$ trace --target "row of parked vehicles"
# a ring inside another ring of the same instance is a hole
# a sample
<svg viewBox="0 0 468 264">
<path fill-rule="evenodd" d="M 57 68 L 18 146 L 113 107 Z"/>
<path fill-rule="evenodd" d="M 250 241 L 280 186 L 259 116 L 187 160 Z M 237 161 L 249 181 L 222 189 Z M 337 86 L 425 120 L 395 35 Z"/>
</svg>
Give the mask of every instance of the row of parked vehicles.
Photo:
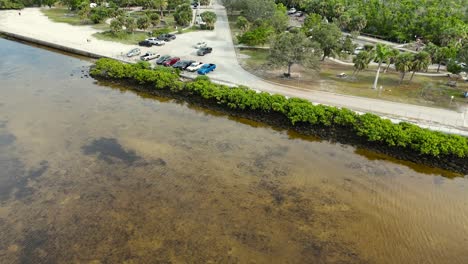
<svg viewBox="0 0 468 264">
<path fill-rule="evenodd" d="M 139 42 L 139 46 L 152 47 L 153 45 L 158 46 L 166 45 L 164 44 L 167 42 L 169 42 L 176 39 L 176 35 L 172 34 L 162 34 L 157 37 L 152 37 Z"/>
<path fill-rule="evenodd" d="M 203 75 L 207 74 L 215 69 L 216 65 L 211 63 L 209 64 L 205 64 L 201 62 L 197 62 L 192 60 L 182 60 L 178 57 L 173 57 L 166 55 L 161 56 L 158 54 L 152 52 L 148 52 L 139 58 L 144 61 L 148 61 L 156 59 L 155 64 L 167 67 L 171 67 L 192 72 L 196 72 L 199 74 Z"/>
</svg>

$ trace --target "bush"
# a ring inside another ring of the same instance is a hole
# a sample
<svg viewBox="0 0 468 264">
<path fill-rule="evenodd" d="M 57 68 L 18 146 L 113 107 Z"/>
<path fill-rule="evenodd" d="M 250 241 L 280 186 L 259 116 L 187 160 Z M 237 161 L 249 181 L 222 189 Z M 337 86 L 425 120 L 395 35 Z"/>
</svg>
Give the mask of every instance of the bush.
<svg viewBox="0 0 468 264">
<path fill-rule="evenodd" d="M 91 9 L 91 11 L 89 17 L 92 22 L 96 24 L 97 24 L 103 21 L 110 16 L 109 11 L 109 9 L 105 7 L 100 7 L 102 6 Z"/>
<path fill-rule="evenodd" d="M 270 37 L 273 32 L 272 28 L 268 26 L 259 26 L 257 27 L 252 29 L 239 36 L 238 35 L 238 39 L 239 43 L 245 44 L 251 46 L 262 45 L 268 42 L 268 41 Z"/>
<path fill-rule="evenodd" d="M 152 34 L 153 36 L 157 36 L 163 34 L 167 34 L 171 32 L 172 31 L 168 28 L 160 28 L 162 29 L 157 29 L 152 31 Z"/>
<path fill-rule="evenodd" d="M 138 18 L 136 22 L 137 26 L 137 28 L 142 29 L 140 30 L 145 30 L 151 26 L 151 22 L 149 17 L 145 15 Z"/>
<path fill-rule="evenodd" d="M 450 135 L 425 129 L 412 124 L 404 123 L 395 124 L 388 120 L 372 114 L 359 115 L 347 109 L 313 104 L 307 100 L 296 98 L 287 98 L 281 95 L 271 95 L 264 92 L 258 93 L 244 86 L 231 88 L 227 86 L 213 83 L 207 76 L 199 76 L 193 81 L 184 83 L 179 80 L 178 72 L 171 68 L 159 67 L 150 70 L 150 63 L 141 62 L 133 65 L 123 63 L 110 59 L 99 59 L 90 72 L 92 76 L 98 76 L 117 79 L 129 79 L 142 84 L 148 84 L 157 89 L 169 89 L 173 92 L 183 92 L 194 95 L 198 95 L 207 100 L 212 100 L 233 109 L 252 110 L 266 112 L 277 112 L 285 115 L 293 125 L 302 123 L 320 126 L 326 126 L 347 127 L 363 138 L 370 142 L 376 142 L 391 147 L 408 148 L 418 153 L 436 157 L 443 155 L 453 155 L 461 158 L 468 156 L 468 138 L 456 135 Z"/>
<path fill-rule="evenodd" d="M 209 11 L 205 12 L 204 12 L 200 15 L 202 19 L 205 24 L 200 28 L 205 29 L 213 30 L 214 29 L 214 25 L 217 19 L 217 15 L 213 12 Z"/>
<path fill-rule="evenodd" d="M 189 4 L 184 4 L 177 7 L 175 12 L 174 15 L 174 19 L 177 24 L 181 26 L 185 26 L 189 25 L 192 19 L 192 10 Z"/>
</svg>

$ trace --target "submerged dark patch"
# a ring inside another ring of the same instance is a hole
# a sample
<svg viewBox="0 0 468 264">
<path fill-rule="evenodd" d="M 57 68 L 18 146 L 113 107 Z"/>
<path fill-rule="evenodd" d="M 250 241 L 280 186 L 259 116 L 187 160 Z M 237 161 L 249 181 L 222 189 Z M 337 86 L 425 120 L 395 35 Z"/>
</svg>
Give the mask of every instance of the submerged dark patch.
<svg viewBox="0 0 468 264">
<path fill-rule="evenodd" d="M 45 171 L 49 168 L 48 163 L 47 161 L 41 161 L 40 163 L 40 167 L 36 169 L 30 171 L 27 177 L 29 179 L 34 179 L 43 175 Z"/>
<path fill-rule="evenodd" d="M 8 199 L 13 190 L 17 187 L 18 183 L 17 179 L 23 175 L 25 170 L 23 165 L 18 159 L 14 158 L 10 158 L 7 156 L 5 157 L 2 155 L 7 153 L 0 153 L 0 167 L 2 168 L 0 171 L 0 201 L 4 201 Z"/>
<path fill-rule="evenodd" d="M 0 134 L 0 146 L 6 146 L 11 144 L 16 140 L 16 136 L 12 135 L 14 134 L 7 133 L 5 134 Z M 0 126 L 1 128 L 1 123 Z"/>
<path fill-rule="evenodd" d="M 38 230 L 36 231 L 29 231 L 26 235 L 23 241 L 22 246 L 22 251 L 19 258 L 19 262 L 24 264 L 48 263 L 53 260 L 49 254 L 52 252 L 47 252 L 44 248 L 46 245 L 46 243 L 49 239 L 47 232 L 42 230 Z"/>
<path fill-rule="evenodd" d="M 28 172 L 23 163 L 19 159 L 10 157 L 9 156 L 3 157 L 3 154 L 7 154 L 9 153 L 0 153 L 0 167 L 2 168 L 0 171 L 0 201 L 4 201 L 10 198 L 10 196 L 14 191 L 14 196 L 18 199 L 23 199 L 28 197 L 34 193 L 34 189 L 27 186 L 29 180 L 33 180 L 41 176 L 46 172 L 49 167 L 47 161 L 42 161 L 37 169 L 33 169 Z"/>
<path fill-rule="evenodd" d="M 18 179 L 16 183 L 16 186 L 17 190 L 15 194 L 15 198 L 24 200 L 30 196 L 34 193 L 34 189 L 30 187 L 27 186 L 29 181 L 29 180 L 33 180 L 41 176 L 46 172 L 49 167 L 47 161 L 42 161 L 40 162 L 40 166 L 39 168 L 30 170 L 27 174 L 27 176 Z"/>
<path fill-rule="evenodd" d="M 98 154 L 98 158 L 108 163 L 114 163 L 116 159 L 128 164 L 132 164 L 138 161 L 143 159 L 132 150 L 125 150 L 119 142 L 114 138 L 101 138 L 99 139 L 94 139 L 91 143 L 87 145 L 82 147 L 82 152 L 86 155 Z"/>
</svg>

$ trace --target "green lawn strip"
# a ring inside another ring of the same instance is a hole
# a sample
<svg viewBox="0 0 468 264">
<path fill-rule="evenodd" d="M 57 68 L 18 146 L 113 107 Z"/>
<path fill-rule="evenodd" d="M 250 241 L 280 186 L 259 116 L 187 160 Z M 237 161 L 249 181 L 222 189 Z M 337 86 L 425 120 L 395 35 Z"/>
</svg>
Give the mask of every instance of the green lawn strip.
<svg viewBox="0 0 468 264">
<path fill-rule="evenodd" d="M 199 77 L 194 81 L 184 82 L 179 80 L 178 74 L 171 69 L 164 68 L 150 69 L 150 63 L 127 64 L 110 59 L 99 59 L 91 71 L 91 75 L 115 79 L 129 79 L 142 84 L 148 85 L 154 89 L 168 89 L 175 93 L 181 92 L 200 96 L 206 100 L 214 100 L 218 103 L 232 109 L 247 110 L 281 114 L 288 118 L 292 125 L 307 124 L 322 127 L 341 127 L 349 129 L 358 136 L 370 142 L 377 142 L 390 148 L 401 148 L 408 149 L 416 153 L 439 158 L 443 156 L 463 158 L 468 157 L 468 139 L 461 136 L 432 131 L 418 126 L 403 122 L 397 124 L 373 114 L 366 114 L 360 115 L 347 109 L 313 104 L 307 100 L 296 98 L 287 98 L 281 95 L 273 95 L 264 92 L 258 93 L 246 87 L 239 87 L 231 88 L 227 86 L 212 83 L 207 76 Z"/>
<path fill-rule="evenodd" d="M 269 68 L 265 65 L 268 61 L 268 57 L 269 51 L 261 49 L 237 49 L 237 53 L 248 56 L 249 57 L 241 57 L 240 60 L 245 68 L 253 73 L 260 74 L 262 78 L 288 85 L 298 86 L 302 88 L 327 91 L 364 97 L 374 98 L 378 98 L 386 100 L 420 105 L 454 109 L 461 104 L 465 104 L 466 100 L 463 96 L 463 91 L 468 90 L 468 82 L 459 81 L 457 87 L 450 87 L 446 85 L 449 80 L 447 77 L 436 77 L 416 75 L 410 83 L 409 79 L 412 73 L 407 73 L 404 82 L 399 85 L 400 74 L 391 69 L 386 73 L 382 73 L 379 78 L 378 87 L 383 86 L 381 91 L 371 89 L 375 77 L 376 71 L 372 66 L 368 69 L 360 72 L 352 78 L 353 66 L 341 65 L 331 62 L 321 65 L 320 73 L 309 69 L 302 69 L 298 72 L 293 71 L 293 73 L 299 73 L 302 77 L 289 80 L 284 79 L 280 80 L 278 76 L 268 70 Z M 347 74 L 349 78 L 340 78 L 337 75 L 343 72 Z M 455 97 L 451 101 L 451 96 Z"/>
<path fill-rule="evenodd" d="M 104 22 L 97 24 L 92 23 L 89 19 L 82 21 L 76 11 L 71 11 L 66 8 L 44 8 L 40 11 L 45 15 L 51 20 L 55 22 L 61 23 L 65 23 L 76 26 L 89 25 L 98 30 L 109 30 L 109 25 Z"/>
<path fill-rule="evenodd" d="M 127 33 L 122 33 L 115 35 L 109 31 L 105 31 L 107 32 L 99 32 L 92 35 L 95 37 L 101 40 L 117 42 L 125 44 L 135 45 L 139 43 L 138 42 L 148 38 L 148 33 L 141 32 Z"/>
<path fill-rule="evenodd" d="M 90 25 L 91 21 L 86 22 L 83 22 L 75 11 L 70 11 L 69 9 L 65 8 L 44 8 L 40 11 L 45 15 L 51 20 L 55 22 L 66 23 L 72 25 L 85 25 L 89 23 Z"/>
</svg>

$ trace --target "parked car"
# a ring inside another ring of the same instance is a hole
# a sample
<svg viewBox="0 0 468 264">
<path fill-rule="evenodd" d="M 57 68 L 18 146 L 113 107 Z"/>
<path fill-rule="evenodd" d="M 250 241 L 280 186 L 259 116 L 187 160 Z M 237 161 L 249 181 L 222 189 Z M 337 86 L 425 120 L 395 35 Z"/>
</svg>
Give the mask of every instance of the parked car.
<svg viewBox="0 0 468 264">
<path fill-rule="evenodd" d="M 203 56 L 212 52 L 212 48 L 210 47 L 203 47 L 205 48 L 201 48 L 197 51 L 197 55 L 202 56 Z"/>
<path fill-rule="evenodd" d="M 356 48 L 355 49 L 353 53 L 355 55 L 359 54 L 361 51 L 365 50 L 365 48 L 361 46 Z"/>
<path fill-rule="evenodd" d="M 290 8 L 292 9 L 289 9 L 287 13 L 289 14 L 287 15 L 291 15 L 295 13 L 296 13 L 296 9 L 294 8 Z"/>
<path fill-rule="evenodd" d="M 194 72 L 200 69 L 203 65 L 203 63 L 201 62 L 194 62 L 186 68 L 187 71 Z"/>
<path fill-rule="evenodd" d="M 195 44 L 194 47 L 198 49 L 207 47 L 207 43 L 205 42 L 199 42 Z"/>
<path fill-rule="evenodd" d="M 168 60 L 172 59 L 170 58 L 172 57 L 168 55 L 164 55 L 160 57 L 156 60 L 156 64 L 161 65 Z"/>
<path fill-rule="evenodd" d="M 153 45 L 155 45 L 160 46 L 165 45 L 165 41 L 154 37 L 152 37 L 145 40 L 146 41 L 147 41 L 151 43 Z"/>
<path fill-rule="evenodd" d="M 205 64 L 196 72 L 201 75 L 205 75 L 212 71 L 216 68 L 216 65 L 214 64 Z"/>
<path fill-rule="evenodd" d="M 141 53 L 140 49 L 139 48 L 135 48 L 131 50 L 126 54 L 128 56 L 126 57 L 131 57 L 140 55 Z"/>
<path fill-rule="evenodd" d="M 173 68 L 178 68 L 176 69 L 184 70 L 194 62 L 195 61 L 189 60 L 181 60 L 179 61 L 173 65 Z"/>
<path fill-rule="evenodd" d="M 172 66 L 180 60 L 180 58 L 178 57 L 174 57 L 170 59 L 165 61 L 163 64 L 163 65 L 167 67 Z"/>
<path fill-rule="evenodd" d="M 305 14 L 301 11 L 298 11 L 293 15 L 297 17 L 301 17 Z"/>
<path fill-rule="evenodd" d="M 157 37 L 158 40 L 162 40 L 168 42 L 177 38 L 176 37 L 174 34 L 162 34 Z"/>
<path fill-rule="evenodd" d="M 137 44 L 140 46 L 151 47 L 153 45 L 150 41 L 144 40 L 145 41 L 141 41 Z"/>
<path fill-rule="evenodd" d="M 160 54 L 152 53 L 153 52 L 148 52 L 146 53 L 139 58 L 142 60 L 147 61 L 155 59 L 160 57 Z"/>
</svg>

